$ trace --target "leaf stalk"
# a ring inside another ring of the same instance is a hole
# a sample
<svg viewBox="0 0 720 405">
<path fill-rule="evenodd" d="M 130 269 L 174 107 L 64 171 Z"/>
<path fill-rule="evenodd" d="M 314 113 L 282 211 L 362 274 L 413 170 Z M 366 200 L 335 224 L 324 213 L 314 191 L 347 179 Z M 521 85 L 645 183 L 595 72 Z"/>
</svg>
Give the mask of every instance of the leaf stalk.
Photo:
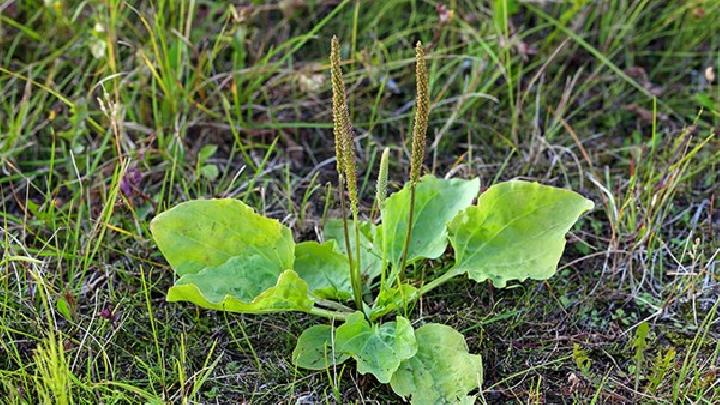
<svg viewBox="0 0 720 405">
<path fill-rule="evenodd" d="M 333 311 L 315 307 L 308 312 L 313 315 L 330 319 L 346 320 L 353 312 L 347 312 Z"/>
<path fill-rule="evenodd" d="M 344 189 L 344 176 L 339 173 L 338 180 L 339 184 L 338 189 L 343 225 L 344 240 L 348 261 L 350 271 L 351 287 L 353 291 L 353 297 L 357 309 L 361 311 L 363 310 L 362 301 L 362 291 L 355 276 L 354 266 L 353 265 L 352 252 L 350 240 L 350 235 L 345 203 Z M 356 219 L 354 224 L 357 231 L 357 223 Z M 359 256 L 359 249 L 356 250 Z M 358 239 L 356 233 L 356 241 Z"/>
</svg>

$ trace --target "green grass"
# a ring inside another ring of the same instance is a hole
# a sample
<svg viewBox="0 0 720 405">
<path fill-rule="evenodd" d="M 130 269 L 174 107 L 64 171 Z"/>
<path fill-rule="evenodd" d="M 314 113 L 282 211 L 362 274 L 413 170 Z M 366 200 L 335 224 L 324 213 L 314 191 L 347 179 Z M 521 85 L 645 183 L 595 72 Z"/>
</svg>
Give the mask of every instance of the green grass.
<svg viewBox="0 0 720 405">
<path fill-rule="evenodd" d="M 296 371 L 288 360 L 298 334 L 310 322 L 303 314 L 256 316 L 218 313 L 163 301 L 173 277 L 150 237 L 148 224 L 155 214 L 185 199 L 233 195 L 291 226 L 296 234 L 313 239 L 324 218 L 338 209 L 326 184 L 334 183 L 328 60 L 331 35 L 341 38 L 352 119 L 356 126 L 362 215 L 369 215 L 380 150 L 390 147 L 390 188 L 397 187 L 407 175 L 414 84 L 413 45 L 418 38 L 428 45 L 432 106 L 426 167 L 438 175 L 481 176 L 484 185 L 518 176 L 574 189 L 595 200 L 597 208 L 572 231 L 559 274 L 547 282 L 525 282 L 503 290 L 459 280 L 424 297 L 415 319 L 444 321 L 464 332 L 472 351 L 483 354 L 485 369 L 483 396 L 487 402 L 713 402 L 720 401 L 717 365 L 720 347 L 717 307 L 720 284 L 717 266 L 719 246 L 720 85 L 705 69 L 720 77 L 720 3 L 712 0 L 523 2 L 513 15 L 511 1 L 447 1 L 452 18 L 442 23 L 435 2 L 409 1 L 272 2 L 234 8 L 207 1 L 0 1 L 0 403 L 238 402 L 396 400 L 389 389 L 347 367 L 334 373 Z M 645 321 L 650 329 L 639 346 L 637 330 Z"/>
</svg>

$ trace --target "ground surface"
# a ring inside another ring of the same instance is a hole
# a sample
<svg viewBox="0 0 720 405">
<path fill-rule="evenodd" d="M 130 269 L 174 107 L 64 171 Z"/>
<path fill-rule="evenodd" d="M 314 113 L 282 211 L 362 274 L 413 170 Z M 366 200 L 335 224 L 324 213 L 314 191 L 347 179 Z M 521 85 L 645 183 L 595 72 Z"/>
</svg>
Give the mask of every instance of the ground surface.
<svg viewBox="0 0 720 405">
<path fill-rule="evenodd" d="M 330 1 L 234 2 L 234 7 L 208 1 L 4 1 L 0 2 L 0 398 L 2 403 L 59 403 L 69 396 L 77 403 L 159 402 L 396 401 L 390 389 L 348 367 L 335 385 L 326 373 L 297 371 L 288 361 L 297 336 L 312 319 L 298 314 L 259 316 L 217 313 L 163 300 L 174 278 L 149 235 L 148 223 L 157 213 L 181 201 L 199 197 L 234 196 L 292 227 L 297 237 L 314 238 L 324 209 L 325 183 L 334 182 L 328 62 L 330 36 L 337 34 L 343 42 L 343 66 L 357 138 L 365 216 L 370 209 L 380 147 L 392 148 L 391 187 L 398 187 L 406 175 L 414 96 L 413 43 L 420 38 L 428 46 L 432 90 L 427 172 L 480 177 L 484 186 L 518 176 L 579 191 L 597 204 L 572 231 L 559 273 L 547 282 L 524 282 L 503 290 L 462 280 L 445 285 L 424 298 L 414 319 L 446 322 L 464 332 L 471 350 L 483 354 L 485 370 L 483 397 L 487 402 L 720 402 L 718 366 L 720 328 L 716 314 L 720 283 L 717 265 L 720 228 L 718 189 L 720 142 L 715 133 L 720 123 L 719 49 L 720 3 L 714 0 L 521 2 L 485 1 Z M 638 326 L 643 320 L 651 327 L 645 337 Z"/>
</svg>

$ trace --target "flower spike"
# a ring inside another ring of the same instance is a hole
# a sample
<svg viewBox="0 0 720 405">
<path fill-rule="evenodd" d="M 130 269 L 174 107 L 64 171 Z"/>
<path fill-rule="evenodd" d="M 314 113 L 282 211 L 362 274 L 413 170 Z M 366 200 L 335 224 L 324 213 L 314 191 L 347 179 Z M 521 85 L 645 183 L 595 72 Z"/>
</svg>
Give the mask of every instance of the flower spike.
<svg viewBox="0 0 720 405">
<path fill-rule="evenodd" d="M 419 40 L 416 45 L 416 108 L 415 123 L 412 140 L 411 155 L 410 182 L 414 184 L 418 182 L 420 175 L 425 151 L 426 135 L 428 126 L 429 110 L 429 93 L 428 89 L 429 83 L 427 68 L 425 60 L 425 52 L 421 42 Z"/>
</svg>

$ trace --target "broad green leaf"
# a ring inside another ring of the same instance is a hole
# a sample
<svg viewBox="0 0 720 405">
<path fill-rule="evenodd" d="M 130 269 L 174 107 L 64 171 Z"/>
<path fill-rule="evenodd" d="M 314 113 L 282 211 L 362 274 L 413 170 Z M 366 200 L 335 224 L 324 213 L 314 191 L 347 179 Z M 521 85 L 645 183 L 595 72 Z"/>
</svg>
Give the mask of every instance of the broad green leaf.
<svg viewBox="0 0 720 405">
<path fill-rule="evenodd" d="M 339 365 L 349 358 L 349 355 L 337 352 L 333 345 L 334 340 L 332 334 L 334 329 L 329 325 L 315 325 L 305 330 L 299 337 L 295 348 L 292 354 L 292 362 L 299 367 L 312 370 L 322 370 L 334 365 Z M 335 357 L 333 361 L 333 354 Z"/>
<path fill-rule="evenodd" d="M 220 303 L 229 295 L 245 302 L 250 302 L 262 292 L 274 286 L 283 270 L 278 264 L 274 263 L 264 256 L 252 255 L 234 257 L 219 266 L 206 268 L 197 273 L 186 274 L 176 281 L 175 286 L 170 289 L 170 293 L 179 286 L 194 285 L 209 302 Z"/>
<path fill-rule="evenodd" d="M 308 311 L 313 307 L 313 301 L 309 297 L 307 283 L 292 270 L 295 246 L 289 229 L 278 222 L 255 213 L 251 208 L 239 201 L 231 199 L 200 200 L 183 203 L 157 216 L 151 224 L 151 230 L 161 251 L 180 278 L 167 294 L 167 301 L 188 301 L 205 308 L 239 312 L 268 312 L 289 310 Z"/>
<path fill-rule="evenodd" d="M 370 325 L 361 312 L 355 312 L 336 330 L 336 353 L 343 355 L 348 355 L 356 360 L 358 372 L 362 374 L 371 373 L 382 383 L 388 383 L 402 361 L 414 357 L 417 347 L 414 331 L 409 321 L 405 318 L 398 316 L 394 322 Z"/>
<path fill-rule="evenodd" d="M 304 242 L 296 245 L 294 269 L 302 279 L 307 282 L 311 293 L 320 298 L 348 300 L 352 297 L 352 290 L 350 282 L 350 272 L 347 257 L 334 250 L 334 243 L 328 242 L 322 244 L 315 242 Z"/>
<path fill-rule="evenodd" d="M 422 258 L 437 258 L 443 254 L 447 246 L 447 223 L 459 212 L 469 206 L 477 195 L 480 185 L 479 179 L 468 180 L 458 179 L 440 179 L 429 175 L 422 178 L 416 187 L 415 207 L 412 232 L 407 263 L 411 263 Z M 386 201 L 381 210 L 382 224 L 377 233 L 381 240 L 380 242 L 388 260 L 394 267 L 399 265 L 403 251 L 406 237 L 410 200 L 410 187 L 407 183 L 403 189 L 391 195 Z"/>
<path fill-rule="evenodd" d="M 370 320 L 373 321 L 387 314 L 400 309 L 403 309 L 404 305 L 411 305 L 413 302 L 413 297 L 417 291 L 417 288 L 411 285 L 406 284 L 402 284 L 400 289 L 396 287 L 389 287 L 382 290 L 380 292 L 377 299 L 372 308 L 369 315 Z"/>
<path fill-rule="evenodd" d="M 545 280 L 554 274 L 565 245 L 565 235 L 583 212 L 592 208 L 594 203 L 572 191 L 523 181 L 510 181 L 492 186 L 479 197 L 477 205 L 464 210 L 450 223 L 450 237 L 455 253 L 456 264 L 451 271 L 458 274 L 467 273 L 471 279 L 480 282 L 490 279 L 496 287 L 504 287 L 509 280 Z"/>
<path fill-rule="evenodd" d="M 205 308 L 225 311 L 258 313 L 284 311 L 310 311 L 315 303 L 309 298 L 307 283 L 303 280 L 292 270 L 286 270 L 274 278 L 278 281 L 271 287 L 266 289 L 250 299 L 245 298 L 253 295 L 253 291 L 261 290 L 261 287 L 252 285 L 252 277 L 246 276 L 253 273 L 251 267 L 260 260 L 255 256 L 240 256 L 232 259 L 220 266 L 205 269 L 197 273 L 183 276 L 174 286 L 169 289 L 166 299 L 170 301 L 188 301 Z M 272 278 L 269 273 L 263 273 L 267 276 L 257 276 L 259 283 L 265 284 Z"/>
<path fill-rule="evenodd" d="M 380 275 L 381 269 L 381 257 L 376 251 L 375 247 L 371 239 L 372 231 L 372 225 L 363 220 L 360 224 L 360 239 L 361 249 L 360 253 L 361 257 L 361 272 L 368 283 L 372 282 L 373 279 Z M 347 255 L 346 250 L 342 220 L 338 219 L 331 219 L 326 224 L 324 228 L 325 241 L 334 241 L 336 244 L 336 249 L 344 255 Z M 354 250 L 355 242 L 354 222 L 349 220 L 348 224 L 351 248 Z"/>
<path fill-rule="evenodd" d="M 228 199 L 198 200 L 185 202 L 155 217 L 151 223 L 151 231 L 162 253 L 178 275 L 196 273 L 205 268 L 219 266 L 236 256 L 260 255 L 266 258 L 268 262 L 276 263 L 283 270 L 293 268 L 294 244 L 290 230 L 278 222 L 255 213 L 253 209 L 239 200 Z"/>
<path fill-rule="evenodd" d="M 417 343 L 417 353 L 410 359 L 403 361 L 391 380 L 391 386 L 395 393 L 401 396 L 411 396 L 411 404 L 437 404 L 474 403 L 474 397 L 467 395 L 470 391 L 480 387 L 482 383 L 482 362 L 480 354 L 470 354 L 463 335 L 452 328 L 443 324 L 431 323 L 423 326 L 415 331 Z"/>
</svg>

